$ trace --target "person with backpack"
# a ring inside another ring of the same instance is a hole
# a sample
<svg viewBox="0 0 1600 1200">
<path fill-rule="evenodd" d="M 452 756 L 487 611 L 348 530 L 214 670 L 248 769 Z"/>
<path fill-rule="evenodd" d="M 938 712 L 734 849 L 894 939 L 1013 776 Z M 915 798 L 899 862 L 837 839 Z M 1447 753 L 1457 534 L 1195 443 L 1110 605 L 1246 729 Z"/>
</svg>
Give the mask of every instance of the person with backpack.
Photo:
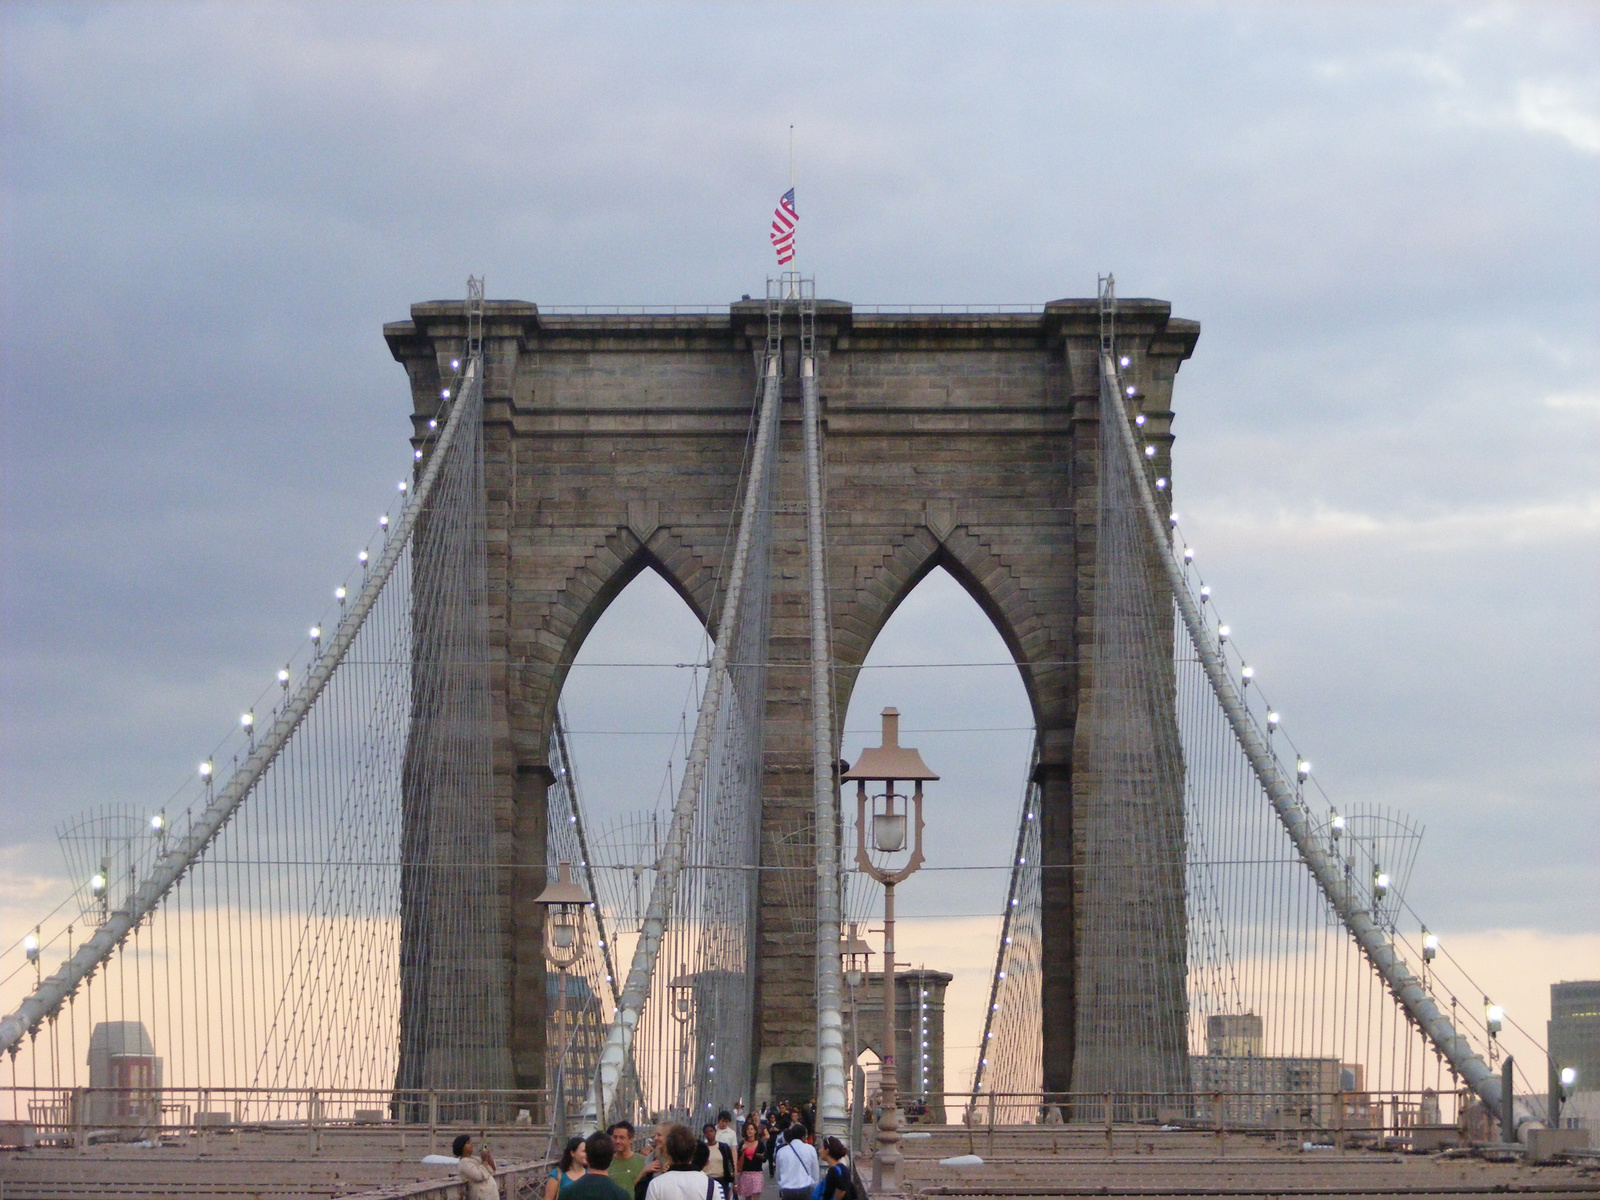
<svg viewBox="0 0 1600 1200">
<path fill-rule="evenodd" d="M 796 1123 L 779 1136 L 781 1143 L 774 1153 L 774 1164 L 781 1200 L 810 1200 L 818 1179 L 818 1157 L 814 1148 L 805 1140 L 807 1132 L 805 1125 Z"/>
<path fill-rule="evenodd" d="M 666 1170 L 649 1176 L 644 1200 L 723 1200 L 717 1181 L 708 1177 L 693 1165 L 697 1150 L 704 1145 L 687 1126 L 674 1124 L 666 1128 L 663 1145 L 669 1164 Z"/>
<path fill-rule="evenodd" d="M 824 1140 L 820 1157 L 827 1170 L 820 1185 L 820 1200 L 860 1200 L 860 1191 L 849 1156 L 848 1150 L 842 1140 L 835 1136 L 829 1136 Z"/>
</svg>

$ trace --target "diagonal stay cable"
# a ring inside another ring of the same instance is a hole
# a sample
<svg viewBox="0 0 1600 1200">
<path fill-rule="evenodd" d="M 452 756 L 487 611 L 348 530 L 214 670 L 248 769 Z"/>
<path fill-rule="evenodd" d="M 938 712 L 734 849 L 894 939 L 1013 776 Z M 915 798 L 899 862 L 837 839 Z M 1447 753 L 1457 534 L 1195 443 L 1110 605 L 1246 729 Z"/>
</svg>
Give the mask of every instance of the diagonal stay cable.
<svg viewBox="0 0 1600 1200">
<path fill-rule="evenodd" d="M 323 655 L 317 659 L 292 700 L 284 706 L 271 728 L 255 743 L 248 756 L 172 848 L 159 858 L 123 906 L 109 914 L 104 923 L 56 972 L 41 982 L 14 1012 L 0 1020 L 0 1053 L 12 1049 L 43 1020 L 54 1015 L 85 979 L 100 967 L 145 919 L 204 852 L 276 758 L 311 709 L 355 639 L 406 546 L 469 405 L 456 400 L 438 446 L 388 542 Z M 468 388 L 482 389 L 481 359 L 469 361 L 465 374 Z"/>
</svg>

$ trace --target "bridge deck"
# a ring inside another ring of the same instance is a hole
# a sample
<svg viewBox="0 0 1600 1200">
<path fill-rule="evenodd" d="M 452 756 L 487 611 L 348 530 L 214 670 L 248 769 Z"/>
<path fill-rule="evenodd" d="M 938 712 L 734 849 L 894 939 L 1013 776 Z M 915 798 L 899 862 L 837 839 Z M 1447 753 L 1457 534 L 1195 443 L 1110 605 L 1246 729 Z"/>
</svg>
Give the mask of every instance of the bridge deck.
<svg viewBox="0 0 1600 1200">
<path fill-rule="evenodd" d="M 0 1195 L 7 1199 L 92 1196 L 115 1200 L 167 1195 L 235 1200 L 241 1197 L 339 1197 L 420 1181 L 445 1181 L 457 1178 L 454 1169 L 419 1162 L 429 1152 L 448 1154 L 451 1138 L 467 1129 L 440 1125 L 435 1145 L 430 1146 L 426 1127 L 408 1129 L 403 1148 L 399 1133 L 391 1130 L 324 1130 L 316 1149 L 307 1130 L 245 1131 L 208 1136 L 203 1146 L 198 1138 L 149 1148 L 136 1144 L 91 1145 L 82 1154 L 72 1149 L 44 1148 L 0 1152 Z M 544 1158 L 549 1129 L 523 1127 L 515 1132 L 492 1132 L 488 1141 L 501 1165 Z"/>
<path fill-rule="evenodd" d="M 938 1126 L 929 1137 L 904 1141 L 903 1183 L 911 1195 L 952 1197 L 1191 1196 L 1245 1197 L 1422 1195 L 1467 1198 L 1481 1195 L 1600 1196 L 1600 1165 L 1537 1165 L 1356 1150 L 1302 1152 L 1297 1143 L 1230 1134 L 1222 1144 L 1213 1134 L 1118 1126 L 1107 1156 L 1104 1128 L 1004 1128 L 989 1132 Z M 403 1150 L 394 1131 L 324 1131 L 320 1149 L 313 1150 L 307 1132 L 250 1131 L 212 1137 L 208 1145 L 92 1146 L 84 1155 L 68 1149 L 38 1149 L 0 1154 L 0 1191 L 6 1198 L 95 1196 L 112 1200 L 165 1195 L 195 1197 L 349 1196 L 415 1182 L 452 1180 L 455 1172 L 418 1162 L 429 1149 L 426 1131 L 411 1130 Z M 536 1129 L 494 1134 L 490 1140 L 502 1164 L 543 1157 L 549 1133 Z M 969 1152 L 969 1147 L 986 1160 L 979 1168 L 942 1167 L 937 1160 Z M 441 1126 L 437 1149 L 445 1152 L 451 1132 Z"/>
<path fill-rule="evenodd" d="M 1011 1128 L 996 1130 L 991 1150 L 987 1131 L 947 1127 L 935 1129 L 930 1138 L 903 1141 L 902 1187 L 916 1195 L 1034 1197 L 1099 1196 L 1222 1196 L 1233 1197 L 1425 1195 L 1466 1197 L 1491 1193 L 1600 1196 L 1600 1167 L 1487 1162 L 1482 1160 L 1355 1150 L 1301 1150 L 1299 1141 L 1270 1142 L 1260 1137 L 1231 1134 L 1220 1143 L 1214 1134 L 1190 1131 L 1162 1131 L 1146 1126 L 1117 1126 L 1108 1157 L 1104 1127 Z M 985 1159 L 982 1167 L 944 1167 L 938 1160 L 973 1152 Z"/>
</svg>

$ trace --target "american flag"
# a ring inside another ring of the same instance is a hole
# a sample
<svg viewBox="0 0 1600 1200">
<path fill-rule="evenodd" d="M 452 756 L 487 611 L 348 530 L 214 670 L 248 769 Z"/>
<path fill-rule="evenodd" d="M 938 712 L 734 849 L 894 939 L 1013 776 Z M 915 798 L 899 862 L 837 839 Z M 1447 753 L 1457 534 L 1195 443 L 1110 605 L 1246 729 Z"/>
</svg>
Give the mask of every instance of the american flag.
<svg viewBox="0 0 1600 1200">
<path fill-rule="evenodd" d="M 792 186 L 781 198 L 774 214 L 770 237 L 780 265 L 786 265 L 791 262 L 795 254 L 795 231 L 798 221 L 798 215 L 795 208 L 795 194 Z"/>
</svg>

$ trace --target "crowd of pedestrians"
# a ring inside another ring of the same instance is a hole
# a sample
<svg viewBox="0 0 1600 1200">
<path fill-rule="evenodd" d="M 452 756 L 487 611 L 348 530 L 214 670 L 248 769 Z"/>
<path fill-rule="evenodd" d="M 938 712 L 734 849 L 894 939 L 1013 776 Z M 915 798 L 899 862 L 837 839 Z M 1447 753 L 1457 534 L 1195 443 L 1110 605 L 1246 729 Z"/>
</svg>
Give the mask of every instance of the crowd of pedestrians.
<svg viewBox="0 0 1600 1200">
<path fill-rule="evenodd" d="M 742 1109 L 720 1112 L 716 1121 L 703 1126 L 699 1137 L 686 1125 L 670 1123 L 657 1126 L 636 1146 L 636 1128 L 628 1121 L 615 1122 L 607 1131 L 570 1138 L 545 1183 L 542 1200 L 754 1200 L 762 1195 L 767 1178 L 774 1180 L 781 1200 L 866 1200 L 845 1144 L 838 1137 L 815 1138 L 815 1106 L 779 1102 L 747 1116 Z M 499 1198 L 493 1160 L 486 1150 L 479 1154 L 469 1136 L 461 1135 L 454 1146 L 471 1200 Z"/>
</svg>

